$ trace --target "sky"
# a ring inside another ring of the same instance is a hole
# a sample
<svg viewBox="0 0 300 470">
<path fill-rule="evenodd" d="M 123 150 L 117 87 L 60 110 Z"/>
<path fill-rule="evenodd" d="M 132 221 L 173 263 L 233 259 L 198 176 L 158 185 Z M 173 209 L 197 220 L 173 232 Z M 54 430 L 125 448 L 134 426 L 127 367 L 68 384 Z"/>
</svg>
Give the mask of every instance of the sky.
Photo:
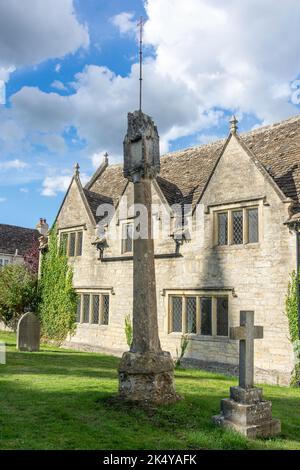
<svg viewBox="0 0 300 470">
<path fill-rule="evenodd" d="M 74 163 L 79 162 L 82 182 L 86 183 L 102 161 L 103 154 L 108 151 L 110 164 L 122 163 L 122 144 L 126 129 L 128 112 L 138 108 L 139 81 L 137 24 L 141 15 L 145 18 L 144 35 L 144 76 L 143 111 L 152 116 L 158 126 L 160 136 L 161 154 L 187 147 L 200 145 L 225 136 L 228 132 L 230 116 L 235 113 L 239 120 L 239 131 L 244 131 L 284 119 L 300 113 L 300 36 L 298 32 L 300 19 L 300 0 L 242 0 L 117 0 L 0 0 L 0 223 L 34 227 L 41 216 L 53 222 L 73 173 Z"/>
</svg>

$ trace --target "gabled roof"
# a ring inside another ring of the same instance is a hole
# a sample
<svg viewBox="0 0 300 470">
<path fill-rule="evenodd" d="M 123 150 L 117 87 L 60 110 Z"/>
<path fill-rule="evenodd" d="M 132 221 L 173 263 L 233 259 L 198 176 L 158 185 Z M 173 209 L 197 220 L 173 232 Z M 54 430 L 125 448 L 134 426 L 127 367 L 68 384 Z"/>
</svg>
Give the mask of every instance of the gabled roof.
<svg viewBox="0 0 300 470">
<path fill-rule="evenodd" d="M 14 255 L 18 249 L 18 254 L 22 256 L 29 250 L 30 250 L 34 242 L 41 236 L 38 230 L 3 224 L 0 224 L 0 253 L 5 254 Z"/>
<path fill-rule="evenodd" d="M 270 174 L 270 181 L 275 183 L 281 194 L 287 198 L 292 198 L 295 202 L 295 211 L 300 210 L 300 115 L 269 126 L 262 127 L 252 131 L 240 134 L 239 139 L 245 148 L 265 174 Z M 169 204 L 183 202 L 194 206 L 199 200 L 213 172 L 227 140 L 223 139 L 212 143 L 167 154 L 161 157 L 161 170 L 157 182 Z M 115 206 L 126 188 L 127 182 L 122 173 L 122 164 L 109 166 L 99 174 L 99 178 L 92 178 L 91 183 L 86 186 L 92 192 L 98 194 L 100 198 L 110 198 Z"/>
<path fill-rule="evenodd" d="M 96 223 L 98 223 L 101 218 L 101 217 L 97 216 L 97 210 L 100 205 L 105 204 L 113 204 L 113 199 L 99 194 L 95 192 L 90 191 L 84 188 L 83 187 L 83 192 L 90 208 L 95 219 Z"/>
</svg>

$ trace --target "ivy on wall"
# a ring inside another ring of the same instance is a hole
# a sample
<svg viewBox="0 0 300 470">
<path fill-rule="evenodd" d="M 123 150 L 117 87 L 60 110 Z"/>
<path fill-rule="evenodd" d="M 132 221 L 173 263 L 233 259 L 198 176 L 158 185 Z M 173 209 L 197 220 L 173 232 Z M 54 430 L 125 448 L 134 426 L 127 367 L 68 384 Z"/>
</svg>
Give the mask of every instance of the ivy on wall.
<svg viewBox="0 0 300 470">
<path fill-rule="evenodd" d="M 40 298 L 39 307 L 39 315 L 42 326 L 42 332 L 45 339 L 55 340 L 60 343 L 65 340 L 68 334 L 74 334 L 76 326 L 77 294 L 73 287 L 73 272 L 71 268 L 68 264 L 68 258 L 60 248 L 58 242 L 55 226 L 50 232 L 47 252 L 43 255 L 41 273 L 39 284 L 39 294 Z"/>
<path fill-rule="evenodd" d="M 290 281 L 288 285 L 288 293 L 286 299 L 286 312 L 288 320 L 289 328 L 290 340 L 293 345 L 294 350 L 295 354 L 295 367 L 293 376 L 292 380 L 292 384 L 298 385 L 300 381 L 300 349 L 299 334 L 298 319 L 297 296 L 297 276 L 294 270 L 291 275 Z"/>
</svg>

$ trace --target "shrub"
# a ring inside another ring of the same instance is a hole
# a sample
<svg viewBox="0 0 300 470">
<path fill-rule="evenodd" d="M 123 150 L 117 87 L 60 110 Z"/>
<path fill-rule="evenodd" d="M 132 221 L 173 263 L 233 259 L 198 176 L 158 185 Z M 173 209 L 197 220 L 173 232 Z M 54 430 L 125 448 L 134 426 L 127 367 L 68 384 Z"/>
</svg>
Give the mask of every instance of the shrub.
<svg viewBox="0 0 300 470">
<path fill-rule="evenodd" d="M 130 348 L 132 343 L 133 337 L 133 329 L 130 315 L 129 314 L 125 316 L 125 333 L 128 346 Z"/>
<path fill-rule="evenodd" d="M 300 378 L 300 357 L 299 336 L 298 317 L 297 294 L 297 277 L 295 272 L 292 272 L 290 281 L 288 285 L 288 293 L 286 299 L 286 312 L 289 326 L 290 340 L 293 345 L 295 356 L 295 367 L 291 383 L 292 385 L 299 384 Z"/>
<path fill-rule="evenodd" d="M 189 342 L 188 335 L 182 335 L 181 339 L 180 348 L 180 355 L 178 352 L 178 348 L 176 348 L 177 357 L 175 361 L 175 367 L 179 367 L 186 351 Z"/>
<path fill-rule="evenodd" d="M 73 279 L 73 272 L 68 263 L 67 257 L 63 252 L 58 245 L 56 229 L 55 228 L 50 231 L 48 249 L 43 256 L 42 263 L 41 276 L 39 284 L 40 301 L 39 306 L 39 315 L 42 326 L 42 333 L 45 339 L 55 340 L 60 343 L 66 339 L 67 335 L 75 333 L 76 325 L 77 295 L 72 283 Z"/>
<path fill-rule="evenodd" d="M 21 315 L 27 311 L 36 311 L 37 303 L 37 276 L 30 272 L 25 265 L 11 265 L 13 264 L 0 268 L 0 318 L 6 326 L 16 329 L 18 321 Z"/>
</svg>

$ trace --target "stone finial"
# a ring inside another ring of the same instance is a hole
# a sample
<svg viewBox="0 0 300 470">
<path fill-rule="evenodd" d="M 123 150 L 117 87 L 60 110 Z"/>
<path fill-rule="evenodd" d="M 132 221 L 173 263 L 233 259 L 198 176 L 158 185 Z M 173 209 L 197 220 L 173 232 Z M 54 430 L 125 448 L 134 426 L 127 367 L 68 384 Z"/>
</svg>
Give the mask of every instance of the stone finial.
<svg viewBox="0 0 300 470">
<path fill-rule="evenodd" d="M 233 115 L 230 120 L 230 130 L 231 134 L 236 134 L 238 129 L 238 121 L 235 115 Z"/>
<path fill-rule="evenodd" d="M 105 154 L 103 156 L 103 164 L 108 165 L 108 159 L 109 155 L 106 151 Z"/>
<path fill-rule="evenodd" d="M 78 163 L 78 161 L 74 166 L 74 176 L 77 177 L 78 177 L 80 172 L 79 169 L 80 171 L 80 167 Z"/>
<path fill-rule="evenodd" d="M 156 177 L 160 170 L 159 136 L 156 125 L 154 123 L 151 117 L 140 111 L 136 111 L 133 113 L 128 113 L 128 129 L 124 141 L 124 166 L 123 171 L 124 177 L 133 182 L 139 182 L 142 177 L 151 179 Z"/>
</svg>

